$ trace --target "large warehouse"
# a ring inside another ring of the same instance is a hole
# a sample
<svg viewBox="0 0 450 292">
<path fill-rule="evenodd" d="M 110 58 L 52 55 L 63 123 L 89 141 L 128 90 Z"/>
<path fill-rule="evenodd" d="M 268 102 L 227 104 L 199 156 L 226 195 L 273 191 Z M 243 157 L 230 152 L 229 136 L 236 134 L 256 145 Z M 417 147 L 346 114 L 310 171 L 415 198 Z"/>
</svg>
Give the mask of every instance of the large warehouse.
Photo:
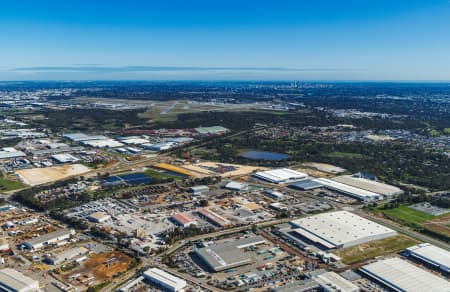
<svg viewBox="0 0 450 292">
<path fill-rule="evenodd" d="M 284 168 L 280 169 L 276 169 L 267 171 L 257 172 L 252 175 L 255 177 L 268 182 L 276 184 L 293 182 L 294 181 L 303 179 L 307 177 L 307 174 L 295 171 L 290 169 Z"/>
<path fill-rule="evenodd" d="M 355 214 L 345 211 L 338 211 L 334 212 L 324 213 L 295 220 L 290 223 L 295 227 L 294 231 L 297 235 L 307 239 L 317 245 L 328 249 L 348 247 L 371 241 L 385 238 L 396 235 L 396 231 L 390 229 L 374 222 L 361 217 Z"/>
<path fill-rule="evenodd" d="M 25 242 L 24 243 L 25 247 L 31 250 L 37 250 L 44 247 L 46 245 L 57 243 L 57 242 L 69 239 L 71 236 L 75 234 L 75 230 L 71 229 L 61 229 L 47 234 L 32 238 Z"/>
<path fill-rule="evenodd" d="M 444 279 L 418 267 L 406 261 L 399 258 L 389 258 L 366 265 L 360 268 L 361 272 L 383 284 L 395 291 L 404 292 L 402 291 L 415 292 L 431 291 L 434 292 L 446 292 L 450 291 L 450 282 Z"/>
<path fill-rule="evenodd" d="M 0 291 L 23 292 L 30 292 L 39 291 L 39 282 L 11 268 L 0 269 Z"/>
<path fill-rule="evenodd" d="M 248 247 L 266 243 L 266 241 L 263 237 L 259 236 L 254 236 L 246 238 L 211 246 L 204 247 L 196 250 L 196 254 L 201 260 L 207 264 L 210 269 L 217 272 L 244 265 L 248 264 L 252 262 L 252 258 L 241 249 Z"/>
<path fill-rule="evenodd" d="M 409 255 L 420 260 L 432 265 L 450 274 L 450 252 L 448 251 L 428 243 L 422 243 L 424 244 L 419 244 L 411 247 L 406 250 Z"/>
<path fill-rule="evenodd" d="M 178 291 L 184 291 L 188 283 L 184 280 L 157 268 L 152 268 L 144 272 L 144 278 L 169 291 L 177 292 Z"/>
<path fill-rule="evenodd" d="M 346 195 L 363 201 L 370 201 L 382 199 L 382 195 L 356 187 L 352 186 L 339 182 L 330 179 L 322 178 L 317 178 L 312 181 L 322 184 L 326 188 Z"/>
<path fill-rule="evenodd" d="M 380 194 L 386 197 L 389 197 L 399 195 L 404 191 L 397 187 L 384 183 L 364 178 L 358 177 L 351 175 L 336 176 L 333 180 L 339 182 L 355 187 Z"/>
</svg>

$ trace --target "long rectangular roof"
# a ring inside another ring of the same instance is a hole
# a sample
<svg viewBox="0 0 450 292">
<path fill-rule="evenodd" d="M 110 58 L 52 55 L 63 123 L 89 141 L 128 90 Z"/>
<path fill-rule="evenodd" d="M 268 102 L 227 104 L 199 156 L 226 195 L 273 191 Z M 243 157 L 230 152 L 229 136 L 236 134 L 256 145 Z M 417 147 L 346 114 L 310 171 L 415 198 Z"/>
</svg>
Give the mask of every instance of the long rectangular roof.
<svg viewBox="0 0 450 292">
<path fill-rule="evenodd" d="M 425 270 L 418 267 L 406 261 L 399 258 L 389 258 L 366 265 L 360 268 L 361 271 L 388 286 L 392 289 L 396 291 L 421 292 L 427 291 L 438 292 L 446 292 L 450 291 L 450 282 Z"/>
<path fill-rule="evenodd" d="M 361 243 L 365 241 L 369 241 L 373 238 L 380 237 L 388 237 L 396 234 L 396 232 L 379 224 L 347 211 L 335 211 L 311 216 L 291 221 L 291 224 L 304 230 L 313 235 L 312 240 L 316 242 L 318 238 L 334 246 L 349 245 L 353 242 L 357 243 Z M 305 236 L 309 237 L 307 233 Z"/>
<path fill-rule="evenodd" d="M 171 287 L 176 291 L 180 290 L 187 286 L 187 285 L 186 281 L 173 275 L 168 273 L 163 270 L 156 268 L 152 268 L 144 272 L 144 276 L 155 280 L 161 283 L 163 283 L 167 286 Z"/>
<path fill-rule="evenodd" d="M 448 251 L 428 243 L 419 244 L 408 248 L 407 249 L 412 255 L 439 267 L 440 268 L 446 271 L 450 271 L 450 252 Z"/>
<path fill-rule="evenodd" d="M 11 268 L 0 269 L 0 291 L 2 286 L 6 288 L 11 288 L 17 291 L 35 291 L 36 287 L 38 287 L 38 281 L 35 280 Z"/>
<path fill-rule="evenodd" d="M 377 193 L 368 191 L 363 189 L 352 186 L 342 183 L 330 179 L 322 178 L 317 178 L 312 180 L 323 185 L 328 188 L 347 194 L 354 196 L 363 200 L 375 200 L 381 198 L 381 195 Z"/>
<path fill-rule="evenodd" d="M 332 180 L 346 184 L 355 187 L 387 196 L 397 195 L 403 193 L 403 192 L 400 188 L 384 183 L 364 178 L 355 177 L 350 175 L 341 175 L 343 176 L 338 176 L 332 179 Z"/>
<path fill-rule="evenodd" d="M 262 179 L 268 181 L 275 183 L 280 183 L 293 180 L 306 178 L 308 176 L 304 173 L 298 172 L 290 169 L 284 168 L 280 168 L 282 169 L 276 169 L 267 171 L 257 172 L 254 175 L 254 176 Z"/>
<path fill-rule="evenodd" d="M 73 233 L 74 232 L 72 229 L 68 229 L 64 228 L 65 229 L 60 229 L 53 232 L 48 233 L 37 237 L 32 238 L 25 242 L 32 246 L 39 244 L 44 243 L 50 240 L 68 235 Z"/>
<path fill-rule="evenodd" d="M 209 266 L 215 270 L 221 270 L 225 269 L 239 265 L 244 264 L 251 262 L 251 258 L 246 254 L 239 249 L 241 249 L 266 242 L 264 238 L 260 236 L 253 236 L 216 245 L 209 246 L 201 248 L 196 251 L 203 259 Z"/>
</svg>

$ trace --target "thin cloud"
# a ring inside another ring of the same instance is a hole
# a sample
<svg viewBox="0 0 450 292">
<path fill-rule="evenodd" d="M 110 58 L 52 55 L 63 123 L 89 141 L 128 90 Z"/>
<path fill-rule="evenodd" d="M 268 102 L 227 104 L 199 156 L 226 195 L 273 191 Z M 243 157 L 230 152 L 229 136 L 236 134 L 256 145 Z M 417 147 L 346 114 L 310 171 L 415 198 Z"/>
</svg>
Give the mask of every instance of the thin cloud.
<svg viewBox="0 0 450 292">
<path fill-rule="evenodd" d="M 353 68 L 300 68 L 278 67 L 212 67 L 190 66 L 98 66 L 74 65 L 72 66 L 44 66 L 22 67 L 13 68 L 8 71 L 13 72 L 37 72 L 35 73 L 44 72 L 76 72 L 121 73 L 144 72 L 171 72 L 169 71 L 178 72 L 182 71 L 185 72 L 189 71 L 191 72 L 214 71 L 233 72 L 237 72 L 241 71 L 246 72 L 250 71 L 257 72 L 343 72 L 362 71 L 361 69 Z"/>
</svg>

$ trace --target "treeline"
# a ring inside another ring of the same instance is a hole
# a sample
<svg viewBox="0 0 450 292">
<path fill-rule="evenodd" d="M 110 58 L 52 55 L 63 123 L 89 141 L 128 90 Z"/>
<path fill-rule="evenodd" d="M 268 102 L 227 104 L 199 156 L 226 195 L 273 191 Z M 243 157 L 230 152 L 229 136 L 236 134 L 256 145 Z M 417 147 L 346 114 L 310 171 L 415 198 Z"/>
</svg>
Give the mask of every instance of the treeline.
<svg viewBox="0 0 450 292">
<path fill-rule="evenodd" d="M 263 139 L 254 135 L 248 135 L 242 138 L 227 138 L 219 139 L 210 143 L 209 147 L 214 150 L 205 153 L 203 158 L 222 161 L 265 166 L 270 167 L 284 167 L 292 163 L 313 161 L 333 164 L 343 167 L 352 172 L 362 171 L 374 174 L 383 180 L 392 184 L 406 183 L 428 188 L 433 191 L 450 190 L 450 157 L 419 147 L 397 143 L 372 143 L 374 144 L 356 142 L 346 143 L 332 143 L 318 141 L 314 139 L 296 138 Z M 242 149 L 255 149 L 290 154 L 290 159 L 281 161 L 253 160 L 240 157 L 238 151 Z"/>
</svg>

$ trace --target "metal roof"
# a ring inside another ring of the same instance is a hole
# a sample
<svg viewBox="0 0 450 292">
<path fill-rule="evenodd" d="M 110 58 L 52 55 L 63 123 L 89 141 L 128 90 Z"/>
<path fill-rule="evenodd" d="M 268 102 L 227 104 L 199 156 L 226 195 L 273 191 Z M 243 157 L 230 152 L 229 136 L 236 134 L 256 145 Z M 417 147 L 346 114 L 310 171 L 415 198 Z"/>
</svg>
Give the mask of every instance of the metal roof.
<svg viewBox="0 0 450 292">
<path fill-rule="evenodd" d="M 13 291 L 35 291 L 39 286 L 38 281 L 26 276 L 19 272 L 11 268 L 0 269 L 0 290 L 2 290 L 2 287 L 9 288 L 7 291 L 11 291 L 9 289 L 13 289 Z"/>
<path fill-rule="evenodd" d="M 301 228 L 298 232 L 302 231 L 303 235 L 315 242 L 318 242 L 317 238 L 321 238 L 320 243 L 324 241 L 330 244 L 338 247 L 343 245 L 349 246 L 355 243 L 361 243 L 369 241 L 376 237 L 379 239 L 397 234 L 391 229 L 347 211 L 337 211 L 335 212 L 328 212 L 291 221 L 294 226 Z"/>
<path fill-rule="evenodd" d="M 163 270 L 156 268 L 152 268 L 144 272 L 144 277 L 152 279 L 150 280 L 155 280 L 160 283 L 162 283 L 167 286 L 173 288 L 174 291 L 178 291 L 186 287 L 187 285 L 186 281 L 173 275 L 168 273 Z"/>
<path fill-rule="evenodd" d="M 252 259 L 244 252 L 241 249 L 266 242 L 264 238 L 260 236 L 253 236 L 216 245 L 209 246 L 202 248 L 198 249 L 196 252 L 213 270 L 218 271 L 241 265 L 245 264 L 250 263 Z"/>
<path fill-rule="evenodd" d="M 428 243 L 423 243 L 407 248 L 407 251 L 413 256 L 429 263 L 436 266 L 445 271 L 450 272 L 450 252 L 448 251 Z"/>
<path fill-rule="evenodd" d="M 389 258 L 366 265 L 360 268 L 360 271 L 377 280 L 396 291 L 421 292 L 425 291 L 442 292 L 446 292 L 450 291 L 450 282 L 399 258 Z"/>
</svg>

